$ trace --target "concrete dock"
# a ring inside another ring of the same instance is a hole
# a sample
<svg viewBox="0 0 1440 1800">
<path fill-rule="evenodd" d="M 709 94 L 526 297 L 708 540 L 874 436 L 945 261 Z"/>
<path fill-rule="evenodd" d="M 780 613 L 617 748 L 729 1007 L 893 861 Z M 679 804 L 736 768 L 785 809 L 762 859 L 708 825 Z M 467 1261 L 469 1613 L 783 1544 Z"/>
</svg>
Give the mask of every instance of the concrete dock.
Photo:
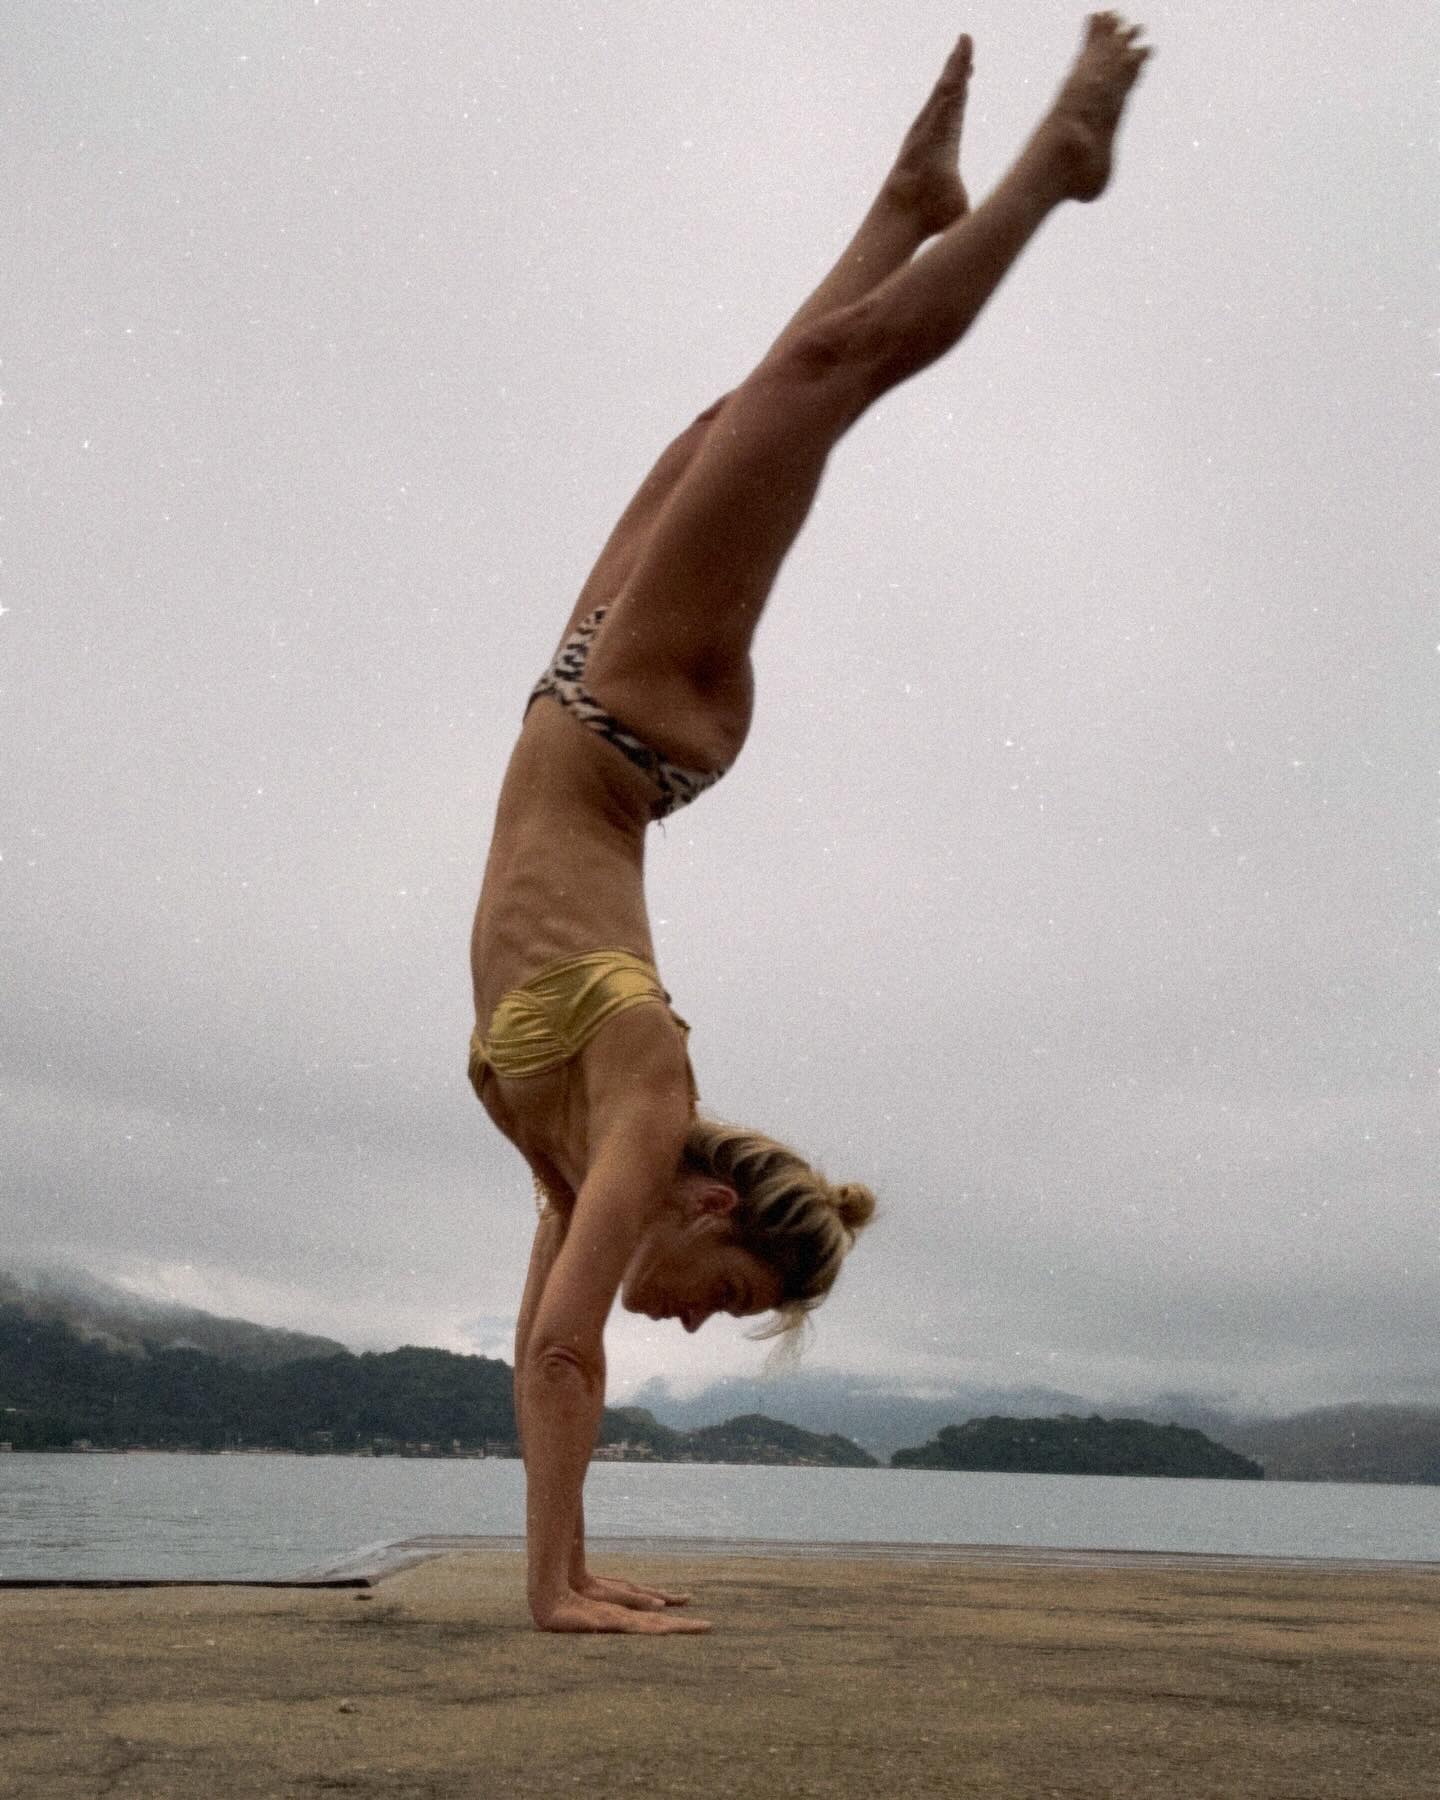
<svg viewBox="0 0 1440 1800">
<path fill-rule="evenodd" d="M 364 1585 L 9 1588 L 0 1593 L 0 1795 L 6 1800 L 241 1800 L 346 1795 L 401 1800 L 503 1800 L 509 1796 L 732 1796 L 739 1800 L 905 1800 L 911 1796 L 995 1796 L 1010 1800 L 1361 1800 L 1419 1800 L 1436 1791 L 1440 1752 L 1440 1570 L 1433 1565 L 1356 1565 L 1052 1552 L 804 1553 L 773 1546 L 732 1556 L 654 1547 L 596 1556 L 597 1569 L 691 1589 L 710 1635 L 661 1638 L 543 1636 L 528 1628 L 521 1560 L 512 1547 L 427 1539 L 334 1575 Z"/>
</svg>

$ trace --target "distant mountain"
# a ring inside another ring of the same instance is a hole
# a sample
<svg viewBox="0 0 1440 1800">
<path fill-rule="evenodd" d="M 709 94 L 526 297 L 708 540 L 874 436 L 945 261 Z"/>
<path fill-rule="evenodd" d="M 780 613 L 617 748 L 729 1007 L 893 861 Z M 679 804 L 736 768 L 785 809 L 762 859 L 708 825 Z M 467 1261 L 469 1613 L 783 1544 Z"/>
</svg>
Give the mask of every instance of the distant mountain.
<svg viewBox="0 0 1440 1800">
<path fill-rule="evenodd" d="M 891 1380 L 861 1377 L 819 1367 L 804 1367 L 800 1371 L 759 1378 L 724 1378 L 689 1399 L 673 1396 L 663 1378 L 654 1378 L 637 1389 L 630 1403 L 644 1407 L 673 1429 L 694 1429 L 744 1411 L 784 1417 L 815 1431 L 842 1433 L 885 1460 L 897 1449 L 923 1442 L 957 1420 L 994 1415 L 1025 1417 L 1101 1414 L 1131 1416 L 1159 1424 L 1178 1423 L 1201 1431 L 1223 1443 L 1226 1431 L 1237 1424 L 1237 1415 L 1204 1396 L 1159 1393 L 1143 1399 L 1098 1396 L 1033 1385 L 999 1386 L 958 1383 L 939 1392 L 906 1393 Z"/>
<path fill-rule="evenodd" d="M 30 1273 L 0 1272 L 0 1303 L 17 1308 L 31 1319 L 60 1321 L 76 1332 L 117 1352 L 139 1354 L 151 1347 L 200 1350 L 248 1368 L 261 1369 L 308 1358 L 332 1356 L 345 1350 L 345 1346 L 327 1338 L 212 1315 L 202 1310 L 137 1296 L 77 1269 L 38 1269 Z"/>
<path fill-rule="evenodd" d="M 758 1379 L 726 1378 L 688 1399 L 673 1395 L 663 1378 L 655 1378 L 638 1388 L 630 1403 L 647 1409 L 672 1429 L 696 1430 L 739 1414 L 757 1413 L 786 1419 L 817 1434 L 840 1434 L 885 1461 L 896 1448 L 921 1442 L 959 1418 L 998 1412 L 1046 1415 L 1094 1410 L 1094 1402 L 1072 1392 L 1033 1386 L 1006 1388 L 960 1384 L 939 1394 L 914 1395 L 900 1391 L 893 1382 L 871 1380 L 817 1367 Z"/>
<path fill-rule="evenodd" d="M 659 1423 L 647 1408 L 623 1407 L 606 1409 L 600 1440 L 602 1446 L 644 1451 L 657 1460 L 694 1462 L 878 1468 L 878 1461 L 851 1440 L 835 1434 L 814 1434 L 787 1422 L 757 1414 L 744 1415 L 688 1432 L 676 1431 Z"/>
<path fill-rule="evenodd" d="M 1281 1418 L 1242 1413 L 1203 1395 L 1160 1392 L 1143 1399 L 1114 1400 L 1037 1387 L 998 1388 L 959 1384 L 939 1394 L 913 1395 L 898 1391 L 894 1383 L 817 1367 L 766 1379 L 726 1379 L 685 1400 L 672 1395 L 662 1377 L 650 1380 L 633 1397 L 671 1428 L 694 1429 L 743 1410 L 782 1416 L 817 1432 L 843 1434 L 883 1458 L 934 1438 L 945 1426 L 987 1416 L 1050 1418 L 1066 1415 L 1126 1416 L 1158 1425 L 1177 1425 L 1200 1431 L 1216 1443 L 1263 1464 L 1268 1479 L 1440 1483 L 1440 1407 L 1352 1404 L 1311 1409 Z"/>
<path fill-rule="evenodd" d="M 311 1449 L 338 1427 L 319 1421 L 297 1397 L 307 1389 L 346 1401 L 334 1418 L 390 1419 L 421 1441 L 472 1443 L 479 1423 L 473 1392 L 477 1378 L 485 1389 L 483 1440 L 506 1443 L 515 1437 L 508 1364 L 420 1348 L 357 1358 L 336 1341 L 141 1298 L 76 1270 L 17 1273 L 0 1275 L 0 1440 L 59 1445 L 83 1436 L 99 1442 L 196 1443 L 291 1440 L 250 1435 L 252 1425 L 281 1429 L 307 1418 Z M 673 1396 L 662 1378 L 644 1384 L 629 1406 L 606 1409 L 601 1443 L 645 1445 L 656 1458 L 708 1456 L 720 1460 L 782 1460 L 782 1438 L 747 1436 L 746 1421 L 757 1418 L 800 1437 L 790 1442 L 792 1460 L 841 1463 L 869 1451 L 882 1458 L 934 1438 L 946 1425 L 986 1416 L 1037 1418 L 1116 1413 L 1158 1425 L 1184 1425 L 1264 1465 L 1269 1479 L 1440 1484 L 1440 1407 L 1354 1404 L 1316 1408 L 1281 1419 L 1239 1415 L 1205 1396 L 1164 1393 L 1117 1403 L 1049 1388 L 966 1385 L 920 1395 L 902 1392 L 894 1381 L 811 1367 L 771 1378 L 722 1380 L 690 1400 Z M 19 1347 L 25 1324 L 55 1328 L 44 1340 L 55 1357 L 38 1386 L 37 1342 Z M 686 1445 L 685 1436 L 737 1424 L 743 1429 Z M 396 1391 L 358 1400 L 353 1390 L 390 1382 Z M 268 1396 L 247 1380 L 273 1372 L 277 1377 Z M 428 1410 L 442 1389 L 450 1395 L 438 1414 Z M 372 1436 L 397 1441 L 402 1433 L 376 1427 Z M 387 1358 L 409 1359 L 406 1379 Z M 296 1394 L 295 1418 L 288 1418 L 287 1388 Z M 429 1430 L 437 1420 L 460 1431 Z"/>
<path fill-rule="evenodd" d="M 993 1416 L 943 1428 L 929 1444 L 896 1451 L 891 1460 L 894 1467 L 937 1470 L 1128 1476 L 1153 1476 L 1260 1480 L 1264 1473 L 1260 1464 L 1211 1441 L 1200 1431 L 1171 1424 L 1159 1425 L 1136 1419 L 1066 1416 L 1055 1418 L 1017 1418 Z"/>
<path fill-rule="evenodd" d="M 1440 1485 L 1440 1408 L 1357 1404 L 1312 1409 L 1287 1418 L 1234 1423 L 1223 1441 L 1263 1463 L 1268 1480 L 1403 1483 Z"/>
<path fill-rule="evenodd" d="M 869 1468 L 879 1467 L 877 1460 L 849 1439 L 837 1434 L 814 1434 L 792 1424 L 757 1414 L 749 1414 L 693 1431 L 684 1438 L 685 1459 L 705 1462 L 793 1464 Z"/>
<path fill-rule="evenodd" d="M 38 1318 L 15 1306 L 0 1303 L 0 1440 L 19 1450 L 65 1448 L 78 1444 L 99 1448 L 273 1449 L 413 1454 L 516 1453 L 512 1368 L 500 1360 L 414 1346 L 383 1353 L 338 1352 L 257 1369 L 195 1349 L 149 1345 L 116 1349 L 56 1318 Z M 599 1436 L 600 1445 L 661 1460 L 874 1467 L 874 1458 L 845 1438 L 812 1434 L 784 1422 L 751 1415 L 693 1433 L 674 1432 L 643 1409 L 605 1409 Z"/>
</svg>

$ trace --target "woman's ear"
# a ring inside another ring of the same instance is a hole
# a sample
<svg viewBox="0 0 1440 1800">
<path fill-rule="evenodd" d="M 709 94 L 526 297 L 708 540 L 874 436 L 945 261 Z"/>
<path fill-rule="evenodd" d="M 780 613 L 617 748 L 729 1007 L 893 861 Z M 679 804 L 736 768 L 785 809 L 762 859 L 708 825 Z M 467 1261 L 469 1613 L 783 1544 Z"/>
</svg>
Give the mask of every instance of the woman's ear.
<svg viewBox="0 0 1440 1800">
<path fill-rule="evenodd" d="M 695 1203 L 699 1214 L 717 1217 L 728 1216 L 738 1207 L 739 1199 L 736 1189 L 727 1183 L 712 1179 L 708 1179 L 698 1186 L 695 1195 Z"/>
</svg>

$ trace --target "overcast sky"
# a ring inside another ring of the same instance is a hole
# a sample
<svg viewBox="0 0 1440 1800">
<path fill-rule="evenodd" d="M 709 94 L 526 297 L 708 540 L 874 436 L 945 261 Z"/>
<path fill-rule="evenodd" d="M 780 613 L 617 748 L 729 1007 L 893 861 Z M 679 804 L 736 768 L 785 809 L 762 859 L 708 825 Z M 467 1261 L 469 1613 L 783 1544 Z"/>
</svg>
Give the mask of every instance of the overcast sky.
<svg viewBox="0 0 1440 1800">
<path fill-rule="evenodd" d="M 336 0 L 11 0 L 1 26 L 5 188 L 0 755 L 0 1264 L 71 1263 L 142 1291 L 377 1348 L 411 1341 L 507 1355 L 533 1218 L 526 1174 L 466 1087 L 467 936 L 501 773 L 527 692 L 611 523 L 665 440 L 745 373 L 846 240 L 959 29 L 977 39 L 965 172 L 978 197 L 1019 147 L 1079 40 L 1081 5 L 991 0 L 873 8 L 827 0 L 429 0 L 405 7 Z M 706 1106 L 789 1139 L 884 1205 L 819 1322 L 810 1361 L 918 1388 L 1012 1379 L 1105 1394 L 1182 1388 L 1273 1403 L 1433 1397 L 1440 1378 L 1436 1094 L 1436 452 L 1434 7 L 1165 2 L 1143 12 L 1158 52 L 1136 96 L 1110 194 L 1052 220 L 959 351 L 873 411 L 842 445 L 759 637 L 757 726 L 731 777 L 651 838 L 650 895 L 661 968 L 684 1016 Z M 617 1314 L 609 1336 L 613 1394 L 660 1374 L 682 1390 L 763 1359 L 729 1320 L 696 1336 Z"/>
</svg>

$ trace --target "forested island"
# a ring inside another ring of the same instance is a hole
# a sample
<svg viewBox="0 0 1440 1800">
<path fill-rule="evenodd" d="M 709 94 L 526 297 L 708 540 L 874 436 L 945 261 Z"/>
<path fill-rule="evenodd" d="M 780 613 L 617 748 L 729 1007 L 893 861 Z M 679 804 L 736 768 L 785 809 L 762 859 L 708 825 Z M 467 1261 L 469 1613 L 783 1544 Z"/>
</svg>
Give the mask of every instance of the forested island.
<svg viewBox="0 0 1440 1800">
<path fill-rule="evenodd" d="M 607 1408 L 607 1426 L 610 1431 L 622 1430 L 626 1437 L 619 1447 L 627 1456 L 652 1455 L 658 1460 L 700 1462 L 868 1468 L 881 1467 L 877 1459 L 850 1439 L 838 1434 L 818 1434 L 761 1414 L 749 1414 L 687 1432 L 676 1431 L 659 1423 L 650 1412 L 637 1408 Z M 602 1459 L 606 1439 L 602 1438 Z"/>
<path fill-rule="evenodd" d="M 348 1351 L 259 1366 L 191 1348 L 146 1344 L 119 1349 L 84 1336 L 60 1320 L 33 1317 L 17 1305 L 0 1305 L 0 1445 L 12 1449 L 136 1449 L 469 1456 L 518 1454 L 511 1367 L 502 1360 L 419 1347 L 355 1354 Z M 603 1458 L 876 1467 L 876 1460 L 850 1440 L 751 1415 L 689 1433 L 671 1430 L 642 1409 L 611 1408 L 603 1412 L 598 1454 Z"/>
<path fill-rule="evenodd" d="M 1143 1475 L 1221 1479 L 1264 1479 L 1261 1465 L 1214 1442 L 1198 1430 L 1137 1420 L 1064 1416 L 1022 1419 L 992 1416 L 944 1427 L 932 1441 L 921 1447 L 897 1450 L 891 1458 L 892 1467 L 960 1471 L 1064 1474 Z"/>
</svg>

